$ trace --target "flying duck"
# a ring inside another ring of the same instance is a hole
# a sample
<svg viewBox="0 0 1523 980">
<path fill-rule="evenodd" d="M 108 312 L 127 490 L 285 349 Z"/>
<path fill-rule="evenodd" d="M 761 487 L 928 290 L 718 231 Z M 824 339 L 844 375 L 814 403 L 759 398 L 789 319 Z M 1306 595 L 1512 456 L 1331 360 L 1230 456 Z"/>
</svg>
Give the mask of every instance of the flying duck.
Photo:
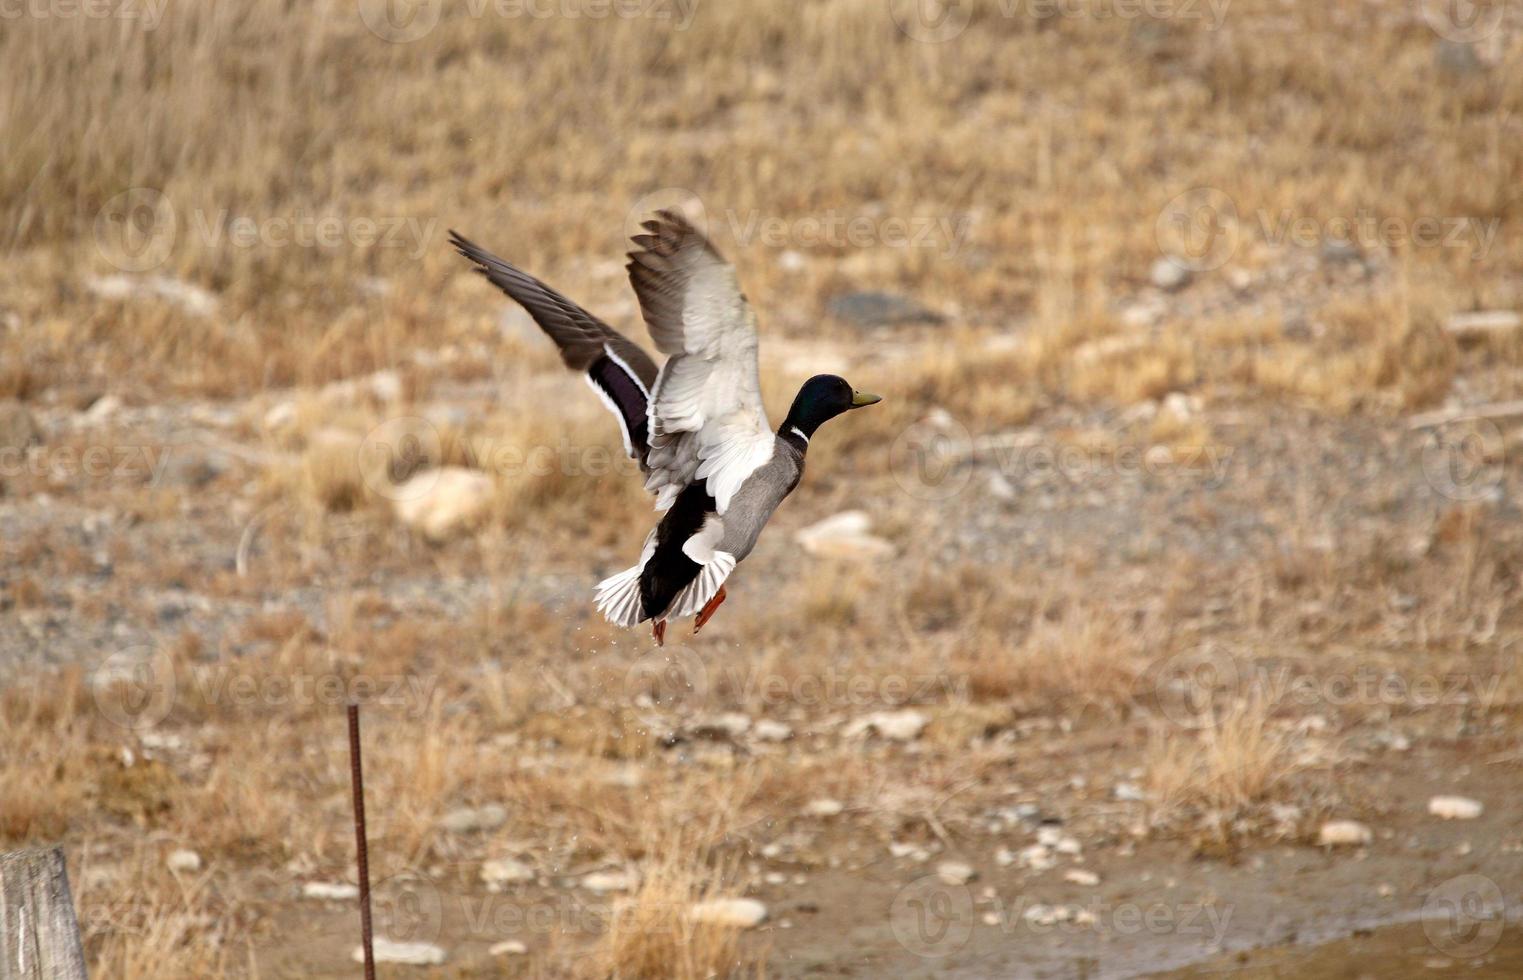
<svg viewBox="0 0 1523 980">
<path fill-rule="evenodd" d="M 634 235 L 627 270 L 654 345 L 669 358 L 660 369 L 641 347 L 552 288 L 451 231 L 451 243 L 486 278 L 522 306 L 557 345 L 565 366 L 580 373 L 618 421 L 627 454 L 638 462 L 662 519 L 646 538 L 638 563 L 598 584 L 595 605 L 610 622 L 628 628 L 652 620 L 655 642 L 663 644 L 668 620 L 694 616 L 696 634 L 726 598 L 725 581 L 751 551 L 768 519 L 800 481 L 810 440 L 825 420 L 882 400 L 833 375 L 816 375 L 802 385 L 781 425 L 774 431 L 767 419 L 760 392 L 756 319 L 731 266 L 697 228 L 678 212 L 662 210 L 641 225 L 647 233 Z"/>
</svg>

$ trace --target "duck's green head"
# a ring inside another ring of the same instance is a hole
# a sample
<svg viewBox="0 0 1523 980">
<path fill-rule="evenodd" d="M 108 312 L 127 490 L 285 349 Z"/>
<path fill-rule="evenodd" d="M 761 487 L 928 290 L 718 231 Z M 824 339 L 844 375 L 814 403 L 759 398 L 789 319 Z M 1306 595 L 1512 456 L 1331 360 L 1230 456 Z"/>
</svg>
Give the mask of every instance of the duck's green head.
<svg viewBox="0 0 1523 980">
<path fill-rule="evenodd" d="M 780 431 L 796 428 L 806 439 L 812 436 L 817 428 L 826 421 L 852 409 L 864 407 L 882 401 L 880 396 L 855 390 L 845 379 L 834 375 L 817 375 L 804 383 L 793 402 Z"/>
</svg>

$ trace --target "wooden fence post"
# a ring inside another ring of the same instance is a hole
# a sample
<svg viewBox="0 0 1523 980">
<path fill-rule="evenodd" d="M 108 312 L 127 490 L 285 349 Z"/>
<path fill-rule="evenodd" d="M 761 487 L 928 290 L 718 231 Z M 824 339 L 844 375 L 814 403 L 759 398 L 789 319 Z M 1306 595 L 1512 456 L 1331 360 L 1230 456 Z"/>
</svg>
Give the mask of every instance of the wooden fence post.
<svg viewBox="0 0 1523 980">
<path fill-rule="evenodd" d="M 0 980 L 87 980 L 81 937 L 69 888 L 63 850 L 58 848 L 25 850 L 0 854 Z"/>
</svg>

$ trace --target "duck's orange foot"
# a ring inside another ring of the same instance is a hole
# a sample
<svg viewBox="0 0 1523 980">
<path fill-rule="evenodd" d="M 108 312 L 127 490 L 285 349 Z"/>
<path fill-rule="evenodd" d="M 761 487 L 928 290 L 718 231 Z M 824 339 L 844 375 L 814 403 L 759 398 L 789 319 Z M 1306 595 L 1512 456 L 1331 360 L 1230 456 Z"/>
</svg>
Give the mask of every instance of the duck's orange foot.
<svg viewBox="0 0 1523 980">
<path fill-rule="evenodd" d="M 694 632 L 695 636 L 709 620 L 726 598 L 726 590 L 722 584 L 717 592 L 702 609 L 694 621 Z"/>
<path fill-rule="evenodd" d="M 662 619 L 656 621 L 653 625 L 653 635 L 658 646 L 664 647 L 664 639 L 667 623 L 666 619 Z"/>
</svg>

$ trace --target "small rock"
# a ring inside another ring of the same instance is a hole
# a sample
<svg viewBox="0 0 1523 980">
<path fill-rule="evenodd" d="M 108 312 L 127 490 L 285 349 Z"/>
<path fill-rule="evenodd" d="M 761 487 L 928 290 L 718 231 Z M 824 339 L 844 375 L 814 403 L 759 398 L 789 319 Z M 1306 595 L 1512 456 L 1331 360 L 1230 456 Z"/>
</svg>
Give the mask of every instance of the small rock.
<svg viewBox="0 0 1523 980">
<path fill-rule="evenodd" d="M 938 879 L 942 882 L 949 885 L 965 885 L 976 877 L 976 872 L 971 866 L 963 862 L 951 861 L 945 861 L 937 864 L 936 871 Z"/>
<path fill-rule="evenodd" d="M 1071 856 L 1077 856 L 1083 851 L 1080 842 L 1076 839 L 1072 837 L 1064 837 L 1057 842 L 1054 848 L 1058 853 Z"/>
<path fill-rule="evenodd" d="M 396 942 L 379 936 L 374 938 L 373 945 L 375 962 L 419 966 L 438 965 L 445 962 L 446 956 L 444 949 L 435 944 L 423 942 Z M 357 963 L 364 963 L 364 948 L 356 945 L 350 958 Z"/>
<path fill-rule="evenodd" d="M 122 400 L 114 394 L 106 394 L 95 401 L 81 416 L 82 420 L 90 424 L 102 424 L 118 413 L 123 406 Z"/>
<path fill-rule="evenodd" d="M 1056 923 L 1059 917 L 1058 910 L 1050 906 L 1038 903 L 1031 906 L 1023 913 L 1023 918 L 1028 922 L 1042 926 L 1049 926 Z"/>
<path fill-rule="evenodd" d="M 884 738 L 895 741 L 909 741 L 917 739 L 928 723 L 926 716 L 912 708 L 898 711 L 888 711 L 876 712 L 854 720 L 843 729 L 843 736 L 849 738 L 857 737 L 871 731 Z"/>
<path fill-rule="evenodd" d="M 807 261 L 803 254 L 793 249 L 785 249 L 778 255 L 778 263 L 780 268 L 787 272 L 801 272 L 807 267 Z"/>
<path fill-rule="evenodd" d="M 440 540 L 475 523 L 488 509 L 495 494 L 494 480 L 485 473 L 460 467 L 443 467 L 420 472 L 390 491 L 398 519 L 433 540 Z"/>
<path fill-rule="evenodd" d="M 1319 832 L 1319 844 L 1323 846 L 1360 846 L 1370 844 L 1374 836 L 1369 827 L 1357 821 L 1349 820 L 1333 820 L 1323 824 Z"/>
<path fill-rule="evenodd" d="M 520 861 L 510 858 L 486 860 L 480 869 L 480 877 L 490 890 L 499 891 L 506 885 L 526 882 L 534 880 L 535 874 L 532 868 Z"/>
<path fill-rule="evenodd" d="M 1435 59 L 1440 70 L 1454 77 L 1468 77 L 1478 75 L 1485 71 L 1485 64 L 1478 55 L 1474 45 L 1444 38 L 1437 41 L 1435 48 Z"/>
<path fill-rule="evenodd" d="M 490 956 L 521 955 L 528 953 L 527 947 L 523 942 L 515 940 L 508 940 L 493 944 L 488 951 Z"/>
<path fill-rule="evenodd" d="M 695 903 L 689 910 L 688 917 L 695 922 L 743 929 L 755 927 L 767 918 L 767 908 L 763 903 L 754 899 L 742 898 L 718 898 Z"/>
<path fill-rule="evenodd" d="M 177 849 L 170 853 L 166 862 L 169 870 L 176 872 L 196 872 L 201 870 L 203 864 L 202 859 L 197 852 L 187 849 Z"/>
<path fill-rule="evenodd" d="M 1018 865 L 1039 872 L 1048 870 L 1056 865 L 1056 860 L 1049 848 L 1039 843 L 1028 846 L 1021 850 L 1017 856 Z"/>
<path fill-rule="evenodd" d="M 892 856 L 899 858 L 907 857 L 917 862 L 923 862 L 929 859 L 930 853 L 924 848 L 917 844 L 910 842 L 902 842 L 890 841 L 889 850 Z"/>
<path fill-rule="evenodd" d="M 1445 323 L 1445 330 L 1460 337 L 1475 337 L 1489 335 L 1513 333 L 1523 329 L 1523 314 L 1514 311 L 1500 310 L 1457 313 L 1451 315 Z"/>
<path fill-rule="evenodd" d="M 303 885 L 302 896 L 309 899 L 331 901 L 348 901 L 356 899 L 360 893 L 357 885 L 346 883 L 308 882 Z"/>
<path fill-rule="evenodd" d="M 489 804 L 478 808 L 467 807 L 454 810 L 441 819 L 439 826 L 446 831 L 460 834 L 495 830 L 503 825 L 508 817 L 506 811 L 501 805 Z"/>
<path fill-rule="evenodd" d="M 844 811 L 844 804 L 838 800 L 827 798 L 819 798 L 811 801 L 804 807 L 804 813 L 809 816 L 820 817 L 832 817 L 838 815 Z"/>
<path fill-rule="evenodd" d="M 1184 265 L 1168 257 L 1161 257 L 1154 262 L 1150 270 L 1149 277 L 1150 281 L 1156 288 L 1169 292 L 1177 291 L 1187 285 L 1191 278 L 1191 271 Z"/>
<path fill-rule="evenodd" d="M 807 552 L 815 556 L 857 560 L 875 560 L 894 556 L 895 548 L 891 543 L 870 533 L 872 521 L 864 511 L 852 510 L 834 515 L 797 532 L 794 538 Z"/>
<path fill-rule="evenodd" d="M 1092 887 L 1099 884 L 1100 878 L 1095 872 L 1084 869 L 1074 868 L 1065 872 L 1064 877 L 1065 881 L 1087 887 Z"/>
<path fill-rule="evenodd" d="M 1144 799 L 1143 791 L 1135 784 L 1127 782 L 1122 782 L 1115 785 L 1113 792 L 1114 798 L 1119 801 L 1138 802 Z"/>
<path fill-rule="evenodd" d="M 760 719 L 752 727 L 751 733 L 756 740 L 767 742 L 781 742 L 786 741 L 793 737 L 793 731 L 791 727 L 783 723 L 768 719 Z"/>
<path fill-rule="evenodd" d="M 1187 420 L 1195 416 L 1200 408 L 1198 398 L 1193 398 L 1185 393 L 1175 391 L 1165 396 L 1162 405 L 1163 411 L 1179 419 Z"/>
<path fill-rule="evenodd" d="M 271 431 L 277 431 L 295 424 L 297 420 L 297 409 L 294 401 L 287 399 L 275 403 L 263 414 L 262 423 L 264 428 Z"/>
<path fill-rule="evenodd" d="M 1016 489 L 1009 479 L 999 472 L 991 472 L 988 479 L 988 493 L 996 499 L 1006 501 L 1014 500 L 1017 495 Z"/>
<path fill-rule="evenodd" d="M 86 288 L 97 295 L 109 299 L 128 299 L 152 296 L 165 300 L 194 316 L 205 317 L 214 314 L 219 306 L 215 295 L 193 284 L 168 276 L 159 275 L 135 276 L 116 274 L 86 279 Z"/>
<path fill-rule="evenodd" d="M 746 715 L 735 712 L 729 712 L 697 719 L 687 726 L 687 731 L 695 737 L 715 739 L 737 739 L 751 728 L 751 720 Z"/>
<path fill-rule="evenodd" d="M 1445 819 L 1471 820 L 1480 817 L 1484 808 L 1481 802 L 1466 797 L 1444 795 L 1431 798 L 1428 805 L 1428 812 L 1432 815 Z"/>
<path fill-rule="evenodd" d="M 375 372 L 364 380 L 370 394 L 378 401 L 387 403 L 399 401 L 405 392 L 401 377 L 396 371 L 387 369 Z"/>
<path fill-rule="evenodd" d="M 632 891 L 639 885 L 639 875 L 631 870 L 616 871 L 594 872 L 583 877 L 580 881 L 581 887 L 598 894 Z"/>
<path fill-rule="evenodd" d="M 909 324 L 940 324 L 944 319 L 941 315 L 905 297 L 881 291 L 859 291 L 834 296 L 827 302 L 827 312 L 831 316 L 860 327 L 898 326 Z"/>
</svg>

